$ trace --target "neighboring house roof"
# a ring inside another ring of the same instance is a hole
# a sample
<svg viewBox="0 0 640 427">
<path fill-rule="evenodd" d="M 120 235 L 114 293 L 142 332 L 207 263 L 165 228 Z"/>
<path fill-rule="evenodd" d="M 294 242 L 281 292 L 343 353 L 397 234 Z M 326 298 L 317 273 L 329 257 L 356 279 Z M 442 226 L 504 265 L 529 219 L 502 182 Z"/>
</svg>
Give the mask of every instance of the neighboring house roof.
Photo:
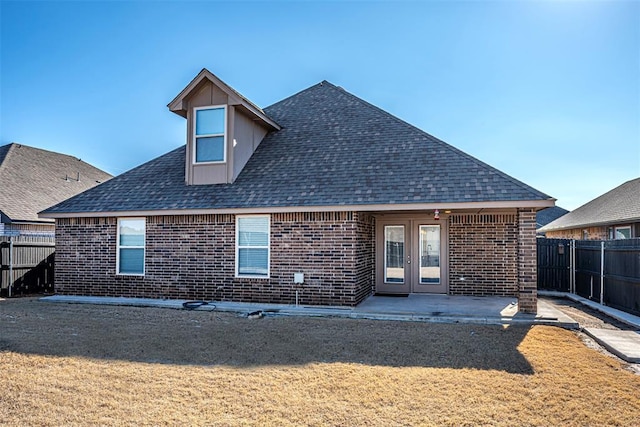
<svg viewBox="0 0 640 427">
<path fill-rule="evenodd" d="M 1 166 L 3 162 L 5 157 L 12 145 L 13 144 L 6 144 L 8 145 L 0 146 L 0 164 Z"/>
<path fill-rule="evenodd" d="M 546 225 L 560 217 L 568 213 L 569 211 L 561 207 L 557 206 L 553 206 L 539 211 L 536 214 L 536 229 Z"/>
<path fill-rule="evenodd" d="M 640 178 L 636 178 L 625 183 L 602 195 L 569 213 L 548 224 L 539 230 L 543 232 L 577 228 L 600 225 L 604 225 L 626 223 L 640 221 Z"/>
<path fill-rule="evenodd" d="M 44 221 L 36 215 L 41 210 L 75 195 L 111 178 L 111 175 L 84 162 L 74 157 L 14 143 L 0 146 L 0 215 L 4 221 Z"/>
<path fill-rule="evenodd" d="M 236 180 L 232 184 L 185 185 L 185 146 L 181 147 L 123 174 L 104 184 L 47 210 L 43 214 L 153 211 L 160 210 L 213 210 L 224 211 L 303 207 L 309 208 L 358 206 L 363 208 L 390 204 L 395 208 L 432 203 L 449 204 L 475 202 L 507 202 L 520 206 L 553 206 L 553 198 L 509 176 L 328 82 L 324 81 L 264 109 L 265 113 L 283 128 L 268 134 L 258 147 Z"/>
</svg>

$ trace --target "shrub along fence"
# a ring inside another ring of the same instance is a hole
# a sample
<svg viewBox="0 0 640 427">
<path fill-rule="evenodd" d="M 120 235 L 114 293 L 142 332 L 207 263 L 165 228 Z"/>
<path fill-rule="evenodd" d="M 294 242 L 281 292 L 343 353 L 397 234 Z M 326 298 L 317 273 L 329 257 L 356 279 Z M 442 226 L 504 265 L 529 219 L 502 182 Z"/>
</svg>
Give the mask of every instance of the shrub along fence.
<svg viewBox="0 0 640 427">
<path fill-rule="evenodd" d="M 54 292 L 54 261 L 55 241 L 54 237 L 18 236 L 0 236 L 0 296 L 12 296 L 48 292 Z"/>
<path fill-rule="evenodd" d="M 538 253 L 538 290 L 551 290 L 574 293 L 582 297 L 640 316 L 640 239 L 625 239 L 604 241 L 556 239 L 538 239 L 537 245 Z"/>
</svg>

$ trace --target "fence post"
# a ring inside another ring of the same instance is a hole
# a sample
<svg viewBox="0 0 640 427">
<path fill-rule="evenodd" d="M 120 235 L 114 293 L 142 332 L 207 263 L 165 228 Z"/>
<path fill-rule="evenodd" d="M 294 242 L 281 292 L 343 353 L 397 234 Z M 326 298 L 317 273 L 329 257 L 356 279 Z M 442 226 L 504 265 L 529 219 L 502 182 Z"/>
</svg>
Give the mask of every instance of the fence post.
<svg viewBox="0 0 640 427">
<path fill-rule="evenodd" d="M 605 241 L 601 241 L 601 264 L 600 285 L 600 304 L 604 306 L 604 271 L 605 253 L 604 255 L 605 247 Z"/>
<path fill-rule="evenodd" d="M 13 274 L 13 237 L 11 236 L 9 240 L 9 268 L 8 289 L 8 297 L 12 296 Z"/>
<path fill-rule="evenodd" d="M 576 294 L 575 273 L 576 269 L 575 262 L 575 254 L 576 244 L 575 239 L 571 239 L 570 250 L 570 293 Z"/>
</svg>

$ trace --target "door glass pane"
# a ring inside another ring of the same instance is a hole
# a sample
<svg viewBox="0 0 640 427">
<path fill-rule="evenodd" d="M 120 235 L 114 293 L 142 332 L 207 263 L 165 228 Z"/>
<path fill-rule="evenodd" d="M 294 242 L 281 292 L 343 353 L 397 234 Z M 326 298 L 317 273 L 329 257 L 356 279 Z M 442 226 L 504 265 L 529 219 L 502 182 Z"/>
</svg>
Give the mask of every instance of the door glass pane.
<svg viewBox="0 0 640 427">
<path fill-rule="evenodd" d="M 420 225 L 420 231 L 419 241 L 420 249 L 420 284 L 440 284 L 440 225 Z"/>
<path fill-rule="evenodd" d="M 385 247 L 384 245 L 385 254 L 384 279 L 385 283 L 392 283 L 403 284 L 405 275 L 404 266 L 405 249 L 404 246 L 405 233 L 404 226 L 400 225 L 398 226 L 385 226 Z"/>
</svg>

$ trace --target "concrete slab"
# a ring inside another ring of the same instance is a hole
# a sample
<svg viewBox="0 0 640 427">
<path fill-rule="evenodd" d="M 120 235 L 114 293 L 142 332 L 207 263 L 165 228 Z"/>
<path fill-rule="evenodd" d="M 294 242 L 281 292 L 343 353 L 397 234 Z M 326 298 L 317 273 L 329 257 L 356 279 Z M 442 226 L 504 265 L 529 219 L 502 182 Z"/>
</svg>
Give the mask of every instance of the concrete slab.
<svg viewBox="0 0 640 427">
<path fill-rule="evenodd" d="M 578 324 L 558 310 L 540 301 L 537 315 L 519 313 L 515 299 L 499 297 L 477 297 L 434 295 L 411 295 L 407 297 L 372 296 L 356 307 L 324 306 L 312 306 L 277 304 L 229 302 L 212 301 L 195 310 L 234 312 L 243 315 L 257 311 L 267 316 L 277 316 L 340 317 L 345 318 L 448 323 L 497 324 L 503 325 L 516 324 L 538 324 L 553 325 L 568 328 L 577 328 Z M 165 300 L 140 298 L 63 296 L 42 297 L 42 301 L 53 302 L 137 306 L 182 309 L 184 300 Z"/>
<path fill-rule="evenodd" d="M 538 320 L 535 324 L 543 324 L 557 326 L 569 329 L 579 329 L 579 323 L 569 316 L 552 305 L 544 301 L 538 300 L 538 312 L 536 317 Z M 551 319 L 551 321 L 547 321 L 547 319 Z"/>
<path fill-rule="evenodd" d="M 550 291 L 538 291 L 539 295 L 543 296 L 560 297 L 567 298 L 585 305 L 591 308 L 599 311 L 611 317 L 627 324 L 635 328 L 640 329 L 640 317 L 614 308 L 602 305 L 598 303 L 571 293 Z"/>
<path fill-rule="evenodd" d="M 584 332 L 590 336 L 609 351 L 624 360 L 630 363 L 640 363 L 640 333 L 636 331 L 608 330 L 592 328 L 585 328 Z"/>
</svg>

